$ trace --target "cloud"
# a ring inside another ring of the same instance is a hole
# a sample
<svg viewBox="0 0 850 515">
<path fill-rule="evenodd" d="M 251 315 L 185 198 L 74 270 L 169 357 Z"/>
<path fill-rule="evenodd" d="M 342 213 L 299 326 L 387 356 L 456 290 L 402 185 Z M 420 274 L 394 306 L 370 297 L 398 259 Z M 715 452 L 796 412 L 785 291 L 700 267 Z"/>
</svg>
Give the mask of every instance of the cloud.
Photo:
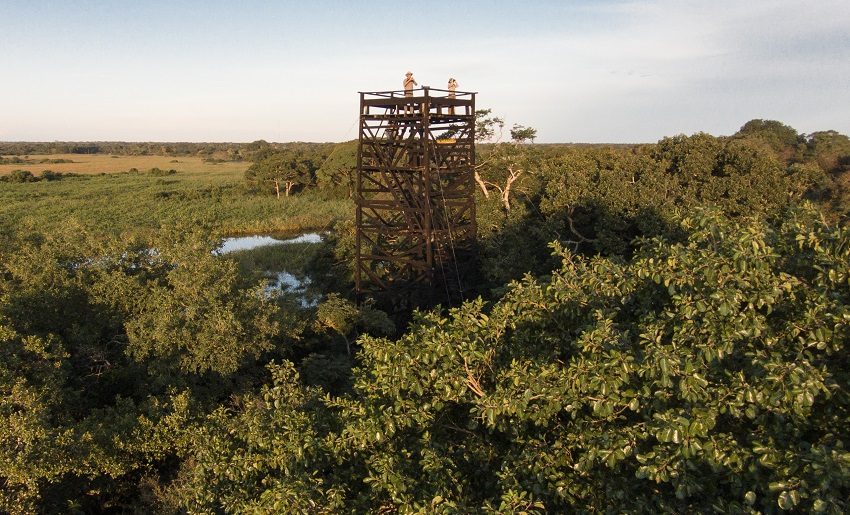
<svg viewBox="0 0 850 515">
<path fill-rule="evenodd" d="M 848 113 L 842 106 L 850 105 L 850 71 L 846 64 L 850 46 L 850 7 L 844 2 L 825 2 L 811 8 L 794 2 L 734 2 L 704 3 L 659 1 L 619 3 L 598 8 L 612 16 L 607 25 L 568 35 L 545 34 L 529 40 L 524 52 L 537 48 L 548 64 L 546 76 L 552 79 L 538 83 L 541 99 L 561 97 L 544 108 L 529 102 L 523 106 L 541 129 L 541 141 L 651 141 L 668 134 L 701 130 L 726 134 L 750 118 L 766 115 L 800 124 L 801 129 L 835 128 L 848 132 Z M 827 127 L 815 127 L 814 123 L 827 123 Z"/>
<path fill-rule="evenodd" d="M 174 20 L 192 16 L 192 9 L 184 8 L 175 19 L 164 5 L 148 9 L 138 23 L 125 16 L 109 24 L 118 7 L 91 22 L 87 16 L 65 17 L 53 12 L 57 26 L 39 25 L 0 58 L 14 65 L 15 79 L 0 83 L 0 110 L 8 138 L 43 133 L 42 139 L 117 139 L 163 139 L 167 133 L 178 139 L 299 139 L 328 140 L 351 138 L 351 119 L 357 116 L 357 91 L 399 89 L 404 71 L 412 68 L 421 84 L 442 87 L 450 74 L 458 78 L 461 89 L 479 91 L 479 107 L 490 107 L 509 120 L 540 128 L 540 141 L 652 141 L 664 135 L 699 130 L 726 133 L 753 117 L 774 117 L 807 131 L 830 128 L 850 133 L 850 116 L 843 106 L 850 105 L 850 4 L 845 0 L 828 0 L 807 4 L 786 0 L 655 1 L 595 2 L 474 2 L 464 4 L 462 15 L 442 4 L 434 6 L 432 31 L 410 30 L 410 22 L 420 16 L 420 6 L 399 3 L 392 15 L 378 19 L 353 6 L 324 12 L 335 4 L 309 5 L 265 14 L 218 5 L 194 24 L 175 24 Z M 298 23 L 281 33 L 281 20 Z"/>
</svg>

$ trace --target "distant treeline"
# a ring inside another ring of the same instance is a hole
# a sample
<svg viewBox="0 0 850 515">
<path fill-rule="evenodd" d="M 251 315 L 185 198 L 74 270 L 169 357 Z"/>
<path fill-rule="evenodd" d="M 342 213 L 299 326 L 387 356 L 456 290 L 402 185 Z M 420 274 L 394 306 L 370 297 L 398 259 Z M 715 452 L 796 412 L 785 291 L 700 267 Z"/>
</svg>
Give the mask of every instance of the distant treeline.
<svg viewBox="0 0 850 515">
<path fill-rule="evenodd" d="M 15 156 L 14 157 L 6 158 L 0 157 L 0 165 L 13 164 L 58 164 L 73 163 L 73 160 L 59 158 L 55 159 L 46 158 L 40 159 L 28 159 Z"/>
<path fill-rule="evenodd" d="M 258 150 L 268 148 L 289 149 L 328 146 L 333 144 L 313 143 L 269 143 L 263 140 L 259 140 L 249 143 L 201 143 L 179 142 L 0 142 L 0 156 L 19 156 L 65 154 L 101 154 L 126 155 L 202 156 L 232 161 L 251 160 Z"/>
</svg>

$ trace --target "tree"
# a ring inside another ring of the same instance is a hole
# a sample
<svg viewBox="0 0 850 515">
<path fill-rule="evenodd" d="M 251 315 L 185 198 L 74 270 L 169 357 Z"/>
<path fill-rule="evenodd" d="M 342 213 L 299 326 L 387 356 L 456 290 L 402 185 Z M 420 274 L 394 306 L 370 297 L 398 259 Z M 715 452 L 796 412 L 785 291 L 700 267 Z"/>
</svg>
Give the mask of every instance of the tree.
<svg viewBox="0 0 850 515">
<path fill-rule="evenodd" d="M 484 109 L 475 111 L 475 139 L 477 143 L 494 142 L 498 143 L 501 139 L 504 126 L 504 121 L 502 118 L 492 115 L 492 109 Z M 474 179 L 483 193 L 485 198 L 489 198 L 489 191 L 486 183 L 482 178 L 479 171 L 481 164 L 479 163 L 474 170 Z"/>
<path fill-rule="evenodd" d="M 520 146 L 519 142 L 497 144 L 491 149 L 482 163 L 478 168 L 486 172 L 487 180 L 478 178 L 483 185 L 496 189 L 499 193 L 499 198 L 506 213 L 512 209 L 511 201 L 512 195 L 516 190 L 520 180 L 537 172 L 539 163 L 537 159 L 537 155 Z"/>
<path fill-rule="evenodd" d="M 753 119 L 744 124 L 737 133 L 731 136 L 735 139 L 743 139 L 765 147 L 786 163 L 789 163 L 798 156 L 800 144 L 804 143 L 804 138 L 795 129 L 776 120 Z"/>
<path fill-rule="evenodd" d="M 304 387 L 297 372 L 291 362 L 270 363 L 268 368 L 272 381 L 257 392 L 244 395 L 237 410 L 218 408 L 208 415 L 195 416 L 185 409 L 151 428 L 151 438 L 173 440 L 182 464 L 179 479 L 171 484 L 163 496 L 174 512 L 186 510 L 192 513 L 339 513 L 343 511 L 346 492 L 362 490 L 362 485 L 343 482 L 348 469 L 333 461 L 333 455 L 327 452 L 324 441 L 336 422 L 332 412 L 323 406 L 323 391 L 314 387 Z"/>
<path fill-rule="evenodd" d="M 246 179 L 250 182 L 271 182 L 274 186 L 276 196 L 280 198 L 281 183 L 284 187 L 285 195 L 288 197 L 296 185 L 306 185 L 312 183 L 315 166 L 312 160 L 304 157 L 301 153 L 290 151 L 282 151 L 273 153 L 254 163 L 246 172 Z"/>
<path fill-rule="evenodd" d="M 528 140 L 529 140 L 533 143 L 536 138 L 537 134 L 537 130 L 533 128 L 517 124 L 514 125 L 510 132 L 511 138 L 513 142 L 519 143 L 523 143 Z"/>
<path fill-rule="evenodd" d="M 482 109 L 475 112 L 475 139 L 479 142 L 497 142 L 501 140 L 504 124 L 503 119 L 492 114 L 492 109 Z"/>
<path fill-rule="evenodd" d="M 478 162 L 473 171 L 475 181 L 486 198 L 490 199 L 490 192 L 489 187 L 494 187 L 499 190 L 502 203 L 506 211 L 511 210 L 510 194 L 514 184 L 519 178 L 526 174 L 528 170 L 520 166 L 519 161 L 513 158 L 521 152 L 498 152 L 503 148 L 501 142 L 505 121 L 501 118 L 493 115 L 491 109 L 484 109 L 475 111 L 475 121 L 474 138 L 479 143 L 490 143 L 494 145 L 494 150 L 486 154 L 482 153 L 483 158 Z M 510 132 L 513 146 L 517 146 L 528 140 L 532 141 L 536 138 L 537 130 L 532 128 L 516 124 Z M 506 176 L 497 183 L 493 177 L 489 180 L 483 178 L 481 171 L 496 166 L 493 161 L 501 161 L 498 166 L 502 172 L 507 172 Z M 449 130 L 442 137 L 451 137 L 455 134 L 456 130 Z"/>
<path fill-rule="evenodd" d="M 335 293 L 330 293 L 318 307 L 316 313 L 316 322 L 319 327 L 329 329 L 342 337 L 345 342 L 347 353 L 351 356 L 351 337 L 358 327 L 370 333 L 380 335 L 391 335 L 395 333 L 395 326 L 386 313 L 374 308 L 371 304 L 367 303 L 359 307 L 355 304 Z"/>
<path fill-rule="evenodd" d="M 182 243 L 170 247 L 160 246 L 161 260 L 170 268 L 156 283 L 144 285 L 144 291 L 138 293 L 131 316 L 125 323 L 127 339 L 127 353 L 139 362 L 148 363 L 159 369 L 175 368 L 184 374 L 201 374 L 212 372 L 223 375 L 230 375 L 262 353 L 273 349 L 272 336 L 279 332 L 274 315 L 277 309 L 263 295 L 261 286 L 247 287 L 240 279 L 235 261 L 218 259 L 207 245 L 191 247 Z"/>
<path fill-rule="evenodd" d="M 482 158 L 475 168 L 474 173 L 474 178 L 485 197 L 489 199 L 490 194 L 489 187 L 496 188 L 499 192 L 503 208 L 509 212 L 511 208 L 511 194 L 517 182 L 524 176 L 528 175 L 534 169 L 529 154 L 523 149 L 518 148 L 520 144 L 529 139 L 533 141 L 537 133 L 536 129 L 516 124 L 510 132 L 512 141 L 509 145 L 501 142 L 504 120 L 499 117 L 493 116 L 490 109 L 476 111 L 475 130 L 476 142 L 489 142 L 494 145 L 486 154 L 482 154 Z M 487 171 L 488 180 L 482 176 L 481 171 Z"/>
<path fill-rule="evenodd" d="M 10 172 L 6 179 L 8 182 L 17 183 L 38 182 L 39 178 L 34 176 L 31 171 L 19 169 L 17 169 Z"/>
<path fill-rule="evenodd" d="M 839 173 L 843 171 L 850 170 L 850 138 L 842 134 L 835 131 L 819 131 L 811 134 L 806 137 L 806 161 L 813 161 L 819 165 L 824 171 L 829 172 Z"/>
<path fill-rule="evenodd" d="M 626 153 L 611 149 L 581 147 L 569 149 L 546 161 L 542 169 L 544 186 L 539 208 L 550 231 L 565 245 L 570 245 L 574 251 L 585 250 L 589 253 L 596 253 L 628 255 L 635 237 L 662 234 L 675 209 L 674 179 L 664 172 L 662 165 L 646 152 Z"/>
<path fill-rule="evenodd" d="M 326 300 L 321 303 L 318 308 L 316 320 L 319 325 L 331 329 L 345 340 L 346 348 L 349 355 L 351 354 L 351 345 L 348 335 L 353 329 L 360 316 L 360 312 L 355 304 L 343 298 L 336 294 L 329 294 Z"/>
<path fill-rule="evenodd" d="M 799 201 L 813 187 L 818 187 L 820 180 L 814 173 L 802 173 L 798 168 L 786 169 L 773 153 L 746 140 L 719 138 L 699 132 L 690 136 L 681 135 L 662 139 L 656 144 L 637 148 L 630 152 L 590 147 L 571 148 L 545 161 L 540 173 L 544 184 L 540 210 L 554 233 L 561 235 L 561 241 L 594 253 L 630 255 L 635 238 L 670 233 L 676 213 L 704 205 L 719 207 L 727 216 L 734 217 L 756 213 L 773 216 L 791 201 Z"/>
<path fill-rule="evenodd" d="M 353 196 L 354 181 L 354 177 L 357 167 L 357 159 L 358 145 L 356 140 L 335 145 L 328 157 L 323 160 L 321 165 L 316 171 L 317 184 L 319 188 L 332 191 L 338 189 L 344 188 L 349 198 Z"/>
</svg>

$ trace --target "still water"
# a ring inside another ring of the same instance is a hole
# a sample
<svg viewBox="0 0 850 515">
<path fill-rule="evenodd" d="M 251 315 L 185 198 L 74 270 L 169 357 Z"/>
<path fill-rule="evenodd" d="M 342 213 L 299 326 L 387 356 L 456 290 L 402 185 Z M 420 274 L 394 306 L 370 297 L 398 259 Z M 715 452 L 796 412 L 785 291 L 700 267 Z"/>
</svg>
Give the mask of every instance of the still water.
<svg viewBox="0 0 850 515">
<path fill-rule="evenodd" d="M 306 277 L 300 278 L 286 271 L 279 272 L 271 272 L 267 275 L 269 282 L 265 289 L 265 293 L 271 297 L 276 297 L 285 294 L 293 294 L 302 308 L 309 308 L 317 306 L 322 296 L 314 292 L 307 290 L 312 283 L 310 277 Z"/>
<path fill-rule="evenodd" d="M 312 282 L 309 276 L 299 277 L 285 270 L 267 270 L 265 275 L 269 281 L 265 289 L 265 294 L 271 297 L 275 297 L 283 295 L 293 295 L 299 304 L 304 308 L 316 307 L 322 295 L 310 291 L 309 288 Z M 225 238 L 215 253 L 220 255 L 240 251 L 245 251 L 267 246 L 304 243 L 311 244 L 317 244 L 322 242 L 322 235 L 318 233 L 306 233 L 296 237 L 288 238 L 283 238 L 266 235 L 257 235 Z"/>
<path fill-rule="evenodd" d="M 220 254 L 224 254 L 237 251 L 250 250 L 261 247 L 273 245 L 301 243 L 320 243 L 323 237 L 318 233 L 306 233 L 296 237 L 287 239 L 281 239 L 266 235 L 259 235 L 224 238 L 223 242 L 216 252 Z"/>
</svg>

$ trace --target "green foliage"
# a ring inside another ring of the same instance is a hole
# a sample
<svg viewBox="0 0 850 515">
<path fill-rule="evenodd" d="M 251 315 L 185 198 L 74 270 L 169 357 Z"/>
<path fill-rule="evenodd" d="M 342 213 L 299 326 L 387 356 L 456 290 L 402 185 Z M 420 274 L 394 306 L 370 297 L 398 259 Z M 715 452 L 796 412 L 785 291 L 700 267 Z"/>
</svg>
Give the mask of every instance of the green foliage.
<svg viewBox="0 0 850 515">
<path fill-rule="evenodd" d="M 349 337 L 356 329 L 361 328 L 373 334 L 388 336 L 395 334 L 395 325 L 384 312 L 379 310 L 368 304 L 361 307 L 335 293 L 330 293 L 322 303 L 318 306 L 316 314 L 316 322 L 320 327 L 329 329 L 339 335 L 345 340 L 347 351 L 351 355 L 351 344 Z"/>
<path fill-rule="evenodd" d="M 803 192 L 791 191 L 781 164 L 767 154 L 755 147 L 736 141 L 724 142 L 703 133 L 688 137 L 666 138 L 660 141 L 654 156 L 662 165 L 666 174 L 672 175 L 675 182 L 673 191 L 686 202 L 719 206 L 726 214 L 733 215 L 774 212 L 787 204 L 789 194 L 798 196 Z"/>
<path fill-rule="evenodd" d="M 830 172 L 842 172 L 850 170 L 850 138 L 835 131 L 819 131 L 808 136 L 806 144 L 806 159 L 815 162 L 825 171 Z"/>
<path fill-rule="evenodd" d="M 525 202 L 517 203 L 509 212 L 505 212 L 502 204 L 495 200 L 487 202 L 480 202 L 477 207 L 479 242 L 478 263 L 479 267 L 477 282 L 472 284 L 474 291 L 486 296 L 500 297 L 509 282 L 528 273 L 537 276 L 548 274 L 557 264 L 546 245 L 550 241 L 557 239 L 558 235 L 542 222 L 533 204 Z M 515 249 L 524 249 L 517 253 Z M 521 199 L 527 200 L 524 194 Z"/>
<path fill-rule="evenodd" d="M 355 324 L 359 317 L 359 311 L 354 303 L 343 298 L 336 294 L 331 294 L 318 307 L 316 320 L 319 325 L 330 329 L 344 338 L 346 342 L 348 353 L 351 354 L 350 344 L 347 336 L 353 329 Z"/>
<path fill-rule="evenodd" d="M 479 291 L 488 295 L 450 310 L 416 314 L 405 331 L 368 301 L 358 306 L 343 295 L 350 290 L 354 229 L 341 180 L 352 165 L 354 142 L 337 146 L 301 144 L 73 144 L 125 152 L 199 153 L 213 160 L 253 158 L 255 175 L 267 164 L 324 163 L 316 173 L 317 188 L 283 201 L 252 194 L 235 174 L 218 165 L 201 174 L 157 170 L 4 184 L 0 195 L 0 512 L 179 512 L 438 513 L 637 512 L 848 512 L 850 457 L 847 446 L 850 320 L 850 235 L 841 220 L 844 136 L 816 132 L 789 158 L 792 129 L 776 122 L 750 121 L 736 137 L 677 136 L 646 146 L 560 146 L 499 143 L 504 121 L 479 111 L 479 137 L 498 142 L 481 147 L 476 171 L 489 196 L 477 199 Z M 327 227 L 337 222 L 324 244 L 283 246 L 223 256 L 212 253 L 222 234 Z M 326 296 L 314 309 L 262 292 L 263 273 L 280 269 L 311 276 Z M 820 201 L 834 212 L 787 208 L 804 197 Z M 22 152 L 36 147 L 1 143 Z"/>
<path fill-rule="evenodd" d="M 133 319 L 126 324 L 128 343 L 127 352 L 138 361 L 153 359 L 162 364 L 175 364 L 182 372 L 201 373 L 212 371 L 222 374 L 231 374 L 241 366 L 246 358 L 256 358 L 273 347 L 270 337 L 278 331 L 272 322 L 273 308 L 264 298 L 261 285 L 249 290 L 240 284 L 235 262 L 217 259 L 211 252 L 211 246 L 197 246 L 189 249 L 180 246 L 169 248 L 156 248 L 156 260 L 170 269 L 154 284 L 147 284 L 144 290 L 144 302 L 136 301 Z"/>
<path fill-rule="evenodd" d="M 351 141 L 335 145 L 329 155 L 322 163 L 316 171 L 316 181 L 319 188 L 326 191 L 330 191 L 340 196 L 352 197 L 354 185 L 354 177 L 357 167 L 357 141 Z"/>
<path fill-rule="evenodd" d="M 336 221 L 353 218 L 353 209 L 349 200 L 316 196 L 312 190 L 290 198 L 284 204 L 273 197 L 257 196 L 245 187 L 243 173 L 236 171 L 206 171 L 191 173 L 182 172 L 159 176 L 137 172 L 99 175 L 74 176 L 63 173 L 62 180 L 45 180 L 4 185 L 0 190 L 0 232 L 27 232 L 31 230 L 60 230 L 70 222 L 82 225 L 86 230 L 112 236 L 132 232 L 148 237 L 162 227 L 193 224 L 209 225 L 220 235 L 253 233 L 292 232 L 328 227 Z"/>
<path fill-rule="evenodd" d="M 772 155 L 743 141 L 717 139 L 705 133 L 691 136 L 677 136 L 663 139 L 656 145 L 627 153 L 614 150 L 574 149 L 549 161 L 546 169 L 545 190 L 539 207 L 552 231 L 561 235 L 562 241 L 607 254 L 630 254 L 633 238 L 660 234 L 673 235 L 668 228 L 677 214 L 704 205 L 715 206 L 731 217 L 757 213 L 774 216 L 791 201 L 800 200 L 820 179 L 811 173 L 787 172 Z"/>
<path fill-rule="evenodd" d="M 493 140 L 500 141 L 504 125 L 504 119 L 493 115 L 491 109 L 483 109 L 475 111 L 475 140 L 481 142 L 488 142 Z"/>
<path fill-rule="evenodd" d="M 10 172 L 8 176 L 4 177 L 7 182 L 15 183 L 19 183 L 34 182 L 38 181 L 39 179 L 33 175 L 30 171 L 18 169 Z"/>
<path fill-rule="evenodd" d="M 280 152 L 276 152 L 266 155 L 252 165 L 245 173 L 245 177 L 249 184 L 268 182 L 273 184 L 278 197 L 280 196 L 280 185 L 284 184 L 286 196 L 289 196 L 296 185 L 307 185 L 312 183 L 316 167 L 311 159 L 296 151 L 286 150 Z"/>
<path fill-rule="evenodd" d="M 329 237 L 330 243 L 333 249 L 333 264 L 329 267 L 334 274 L 339 278 L 339 283 L 353 285 L 354 281 L 356 242 L 356 228 L 353 219 L 338 221 L 334 226 L 332 232 Z"/>
<path fill-rule="evenodd" d="M 478 200 L 478 223 L 483 275 L 487 285 L 478 291 L 497 291 L 508 281 L 529 272 L 538 275 L 547 273 L 555 264 L 543 250 L 548 242 L 556 240 L 581 253 L 630 256 L 634 250 L 634 238 L 661 235 L 677 238 L 674 220 L 682 213 L 704 205 L 718 207 L 728 216 L 735 217 L 757 213 L 773 217 L 789 204 L 807 198 L 841 205 L 840 190 L 824 172 L 806 163 L 795 163 L 787 167 L 770 150 L 743 138 L 718 138 L 701 133 L 690 136 L 681 135 L 660 140 L 657 144 L 631 147 L 573 146 L 564 147 L 528 146 L 506 143 L 488 145 L 481 150 L 476 170 L 482 193 L 486 190 L 487 196 Z"/>
<path fill-rule="evenodd" d="M 813 211 L 797 210 L 776 227 L 757 220 L 730 222 L 713 211 L 682 220 L 683 241 L 644 240 L 631 262 L 583 257 L 558 249 L 563 266 L 546 281 L 526 278 L 490 308 L 481 300 L 467 303 L 446 317 L 436 313 L 419 314 L 409 332 L 397 340 L 364 336 L 352 394 L 325 398 L 316 388 L 302 386 L 292 365 L 271 366 L 273 381 L 257 394 L 243 397 L 234 413 L 223 409 L 197 419 L 181 437 L 182 469 L 172 491 L 186 509 L 197 511 L 281 510 L 320 512 L 553 512 L 578 511 L 647 512 L 774 512 L 778 509 L 844 513 L 850 491 L 850 453 L 847 449 L 848 372 L 845 345 L 850 335 L 850 235 L 845 229 L 825 225 Z M 337 298 L 328 305 L 340 322 L 333 325 L 351 327 L 355 309 Z M 310 360 L 307 367 L 333 366 L 332 360 Z"/>
<path fill-rule="evenodd" d="M 60 180 L 65 177 L 74 175 L 72 174 L 67 174 L 59 172 L 54 172 L 50 170 L 43 170 L 38 178 L 41 180 L 51 181 Z"/>
<path fill-rule="evenodd" d="M 5 158 L 0 155 L 0 165 L 13 164 L 31 164 L 31 160 L 25 159 L 15 156 L 9 158 Z"/>
<path fill-rule="evenodd" d="M 484 192 L 489 190 L 488 198 L 491 194 L 497 194 L 505 213 L 509 212 L 515 205 L 515 200 L 518 196 L 528 198 L 536 189 L 540 176 L 541 154 L 535 149 L 520 145 L 518 141 L 510 143 L 498 143 L 493 145 L 481 152 L 480 159 L 475 171 L 479 184 Z"/>
<path fill-rule="evenodd" d="M 556 511 L 694 512 L 796 509 L 844 513 L 850 488 L 850 456 L 845 435 L 848 378 L 845 343 L 850 335 L 848 231 L 823 225 L 806 212 L 796 212 L 776 231 L 761 223 L 731 224 L 714 215 L 700 215 L 681 223 L 689 238 L 678 244 L 658 238 L 644 242 L 634 260 L 625 264 L 602 258 L 586 259 L 563 252 L 563 267 L 547 282 L 526 279 L 488 311 L 481 302 L 468 303 L 447 318 L 434 314 L 423 315 L 399 341 L 363 337 L 363 365 L 356 379 L 356 399 L 336 402 L 345 423 L 334 447 L 359 467 L 371 489 L 371 510 L 386 504 L 408 509 L 427 506 L 436 498 L 449 500 L 461 511 L 489 510 L 521 497 Z"/>
<path fill-rule="evenodd" d="M 530 140 L 533 143 L 537 136 L 537 130 L 531 127 L 527 127 L 519 124 L 514 124 L 510 132 L 511 140 L 519 143 L 523 143 Z"/>
<path fill-rule="evenodd" d="M 230 374 L 271 347 L 271 338 L 278 333 L 273 308 L 257 291 L 244 287 L 234 272 L 235 264 L 212 257 L 209 237 L 186 230 L 180 240 L 163 236 L 152 250 L 147 241 L 101 239 L 73 226 L 45 237 L 37 234 L 4 248 L 0 254 L 0 456 L 0 510 L 12 512 L 62 512 L 72 505 L 104 508 L 128 495 L 134 498 L 133 478 L 150 465 L 143 450 L 151 446 L 137 430 L 142 417 L 160 417 L 158 397 L 177 387 L 191 387 L 211 393 L 223 374 Z M 192 375 L 204 377 L 196 383 Z"/>
<path fill-rule="evenodd" d="M 146 174 L 156 177 L 162 177 L 176 174 L 177 172 L 173 169 L 165 170 L 155 167 L 148 170 Z"/>
<path fill-rule="evenodd" d="M 758 146 L 763 146 L 785 162 L 789 162 L 797 157 L 804 139 L 795 129 L 776 120 L 769 120 L 756 119 L 746 122 L 732 138 L 748 141 Z"/>
<path fill-rule="evenodd" d="M 179 447 L 184 466 L 176 483 L 174 495 L 182 506 L 191 512 L 337 513 L 342 506 L 343 489 L 329 483 L 319 471 L 326 470 L 331 474 L 334 464 L 321 452 L 322 440 L 331 428 L 332 418 L 321 402 L 321 391 L 315 388 L 305 388 L 299 384 L 298 375 L 290 363 L 280 365 L 270 364 L 272 382 L 257 394 L 246 396 L 238 413 L 234 415 L 222 408 L 186 427 L 163 427 L 160 431 L 178 430 L 181 434 Z"/>
<path fill-rule="evenodd" d="M 260 141 L 246 144 L 234 143 L 197 143 L 179 142 L 166 144 L 155 142 L 23 142 L 0 142 L 0 155 L 8 155 L 27 156 L 37 154 L 95 154 L 99 153 L 129 156 L 148 155 L 163 155 L 184 156 L 207 155 L 219 154 L 238 160 L 249 156 L 264 144 L 270 146 L 266 141 Z"/>
</svg>

